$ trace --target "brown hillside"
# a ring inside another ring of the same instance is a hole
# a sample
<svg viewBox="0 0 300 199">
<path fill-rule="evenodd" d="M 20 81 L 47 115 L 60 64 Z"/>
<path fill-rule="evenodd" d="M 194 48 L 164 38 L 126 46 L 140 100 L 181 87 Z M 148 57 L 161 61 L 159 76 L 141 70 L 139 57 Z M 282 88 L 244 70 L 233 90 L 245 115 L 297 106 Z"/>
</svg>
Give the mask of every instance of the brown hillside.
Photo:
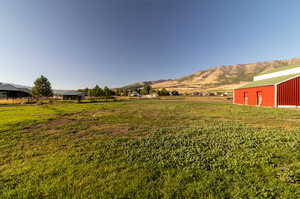
<svg viewBox="0 0 300 199">
<path fill-rule="evenodd" d="M 230 90 L 245 84 L 251 81 L 255 75 L 268 70 L 298 63 L 300 62 L 300 58 L 292 58 L 294 59 L 280 60 L 270 61 L 245 64 L 231 65 L 215 67 L 207 70 L 197 72 L 191 75 L 176 79 L 153 84 L 152 85 L 153 88 L 158 89 L 165 88 L 169 90 L 177 90 L 183 93 L 185 92 L 188 93 L 196 91 L 209 90 Z"/>
</svg>

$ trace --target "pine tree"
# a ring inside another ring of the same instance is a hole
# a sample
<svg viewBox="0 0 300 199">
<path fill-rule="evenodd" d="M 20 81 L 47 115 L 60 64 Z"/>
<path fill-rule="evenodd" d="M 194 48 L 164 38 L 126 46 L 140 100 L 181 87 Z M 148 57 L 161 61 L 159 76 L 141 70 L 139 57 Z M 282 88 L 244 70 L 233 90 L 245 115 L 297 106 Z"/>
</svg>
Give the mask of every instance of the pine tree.
<svg viewBox="0 0 300 199">
<path fill-rule="evenodd" d="M 93 97 L 94 95 L 94 89 L 89 89 L 88 91 L 88 95 L 89 97 Z"/>
<path fill-rule="evenodd" d="M 85 96 L 87 96 L 89 91 L 89 88 L 85 88 L 84 91 L 83 91 Z"/>
<path fill-rule="evenodd" d="M 104 90 L 104 96 L 108 97 L 111 96 L 111 90 L 107 87 L 105 87 Z"/>
<path fill-rule="evenodd" d="M 94 89 L 94 96 L 97 97 L 101 96 L 101 90 L 102 90 L 97 84 Z"/>
<path fill-rule="evenodd" d="M 42 75 L 41 77 L 37 78 L 35 82 L 34 83 L 34 87 L 32 89 L 32 93 L 34 97 L 49 97 L 53 96 L 53 92 L 52 89 L 51 84 L 47 78 Z"/>
</svg>

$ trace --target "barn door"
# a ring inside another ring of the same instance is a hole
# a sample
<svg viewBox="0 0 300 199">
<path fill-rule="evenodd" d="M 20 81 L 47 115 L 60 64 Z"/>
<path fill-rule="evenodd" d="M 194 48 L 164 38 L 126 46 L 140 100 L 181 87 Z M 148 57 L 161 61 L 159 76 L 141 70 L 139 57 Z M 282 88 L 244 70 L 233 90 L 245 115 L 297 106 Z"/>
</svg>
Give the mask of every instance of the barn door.
<svg viewBox="0 0 300 199">
<path fill-rule="evenodd" d="M 244 92 L 244 105 L 248 105 L 248 92 Z"/>
<path fill-rule="evenodd" d="M 258 91 L 257 94 L 256 103 L 257 101 L 256 105 L 258 106 L 262 106 L 263 104 L 263 102 L 262 91 Z"/>
</svg>

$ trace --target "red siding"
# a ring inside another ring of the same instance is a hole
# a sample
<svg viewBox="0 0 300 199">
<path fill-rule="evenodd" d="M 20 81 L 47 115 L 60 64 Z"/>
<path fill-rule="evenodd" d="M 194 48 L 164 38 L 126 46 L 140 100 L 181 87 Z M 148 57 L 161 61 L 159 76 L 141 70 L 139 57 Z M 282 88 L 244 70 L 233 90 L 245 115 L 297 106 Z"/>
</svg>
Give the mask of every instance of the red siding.
<svg viewBox="0 0 300 199">
<path fill-rule="evenodd" d="M 248 104 L 245 105 L 257 105 L 258 96 L 262 96 L 262 106 L 274 107 L 275 100 L 274 96 L 275 98 L 274 86 L 263 86 L 261 87 L 247 88 L 239 89 L 235 89 L 234 92 L 234 103 L 237 104 L 245 104 L 245 97 L 243 96 L 247 96 L 248 98 Z"/>
<path fill-rule="evenodd" d="M 298 77 L 293 79 L 282 83 L 277 86 L 277 96 L 278 96 L 277 100 L 278 105 L 300 105 L 300 77 Z"/>
</svg>

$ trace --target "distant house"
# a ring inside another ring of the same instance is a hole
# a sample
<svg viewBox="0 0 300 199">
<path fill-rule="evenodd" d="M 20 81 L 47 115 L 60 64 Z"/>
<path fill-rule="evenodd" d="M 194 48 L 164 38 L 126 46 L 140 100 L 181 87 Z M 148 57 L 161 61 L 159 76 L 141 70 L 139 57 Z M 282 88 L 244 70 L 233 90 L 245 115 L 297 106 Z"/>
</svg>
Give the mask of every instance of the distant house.
<svg viewBox="0 0 300 199">
<path fill-rule="evenodd" d="M 141 95 L 136 91 L 134 91 L 130 93 L 130 96 L 133 97 L 141 97 Z"/>
<path fill-rule="evenodd" d="M 145 95 L 142 95 L 143 98 L 155 98 L 159 97 L 159 95 L 155 93 L 151 94 Z"/>
<path fill-rule="evenodd" d="M 0 84 L 0 99 L 6 98 L 18 98 L 29 97 L 31 96 L 31 92 L 28 88 L 19 86 L 18 85 L 8 84 L 4 83 L 6 84 Z"/>
<path fill-rule="evenodd" d="M 67 92 L 63 92 L 61 95 L 63 100 L 80 100 L 84 99 L 84 93 L 75 91 L 65 91 Z"/>
</svg>

